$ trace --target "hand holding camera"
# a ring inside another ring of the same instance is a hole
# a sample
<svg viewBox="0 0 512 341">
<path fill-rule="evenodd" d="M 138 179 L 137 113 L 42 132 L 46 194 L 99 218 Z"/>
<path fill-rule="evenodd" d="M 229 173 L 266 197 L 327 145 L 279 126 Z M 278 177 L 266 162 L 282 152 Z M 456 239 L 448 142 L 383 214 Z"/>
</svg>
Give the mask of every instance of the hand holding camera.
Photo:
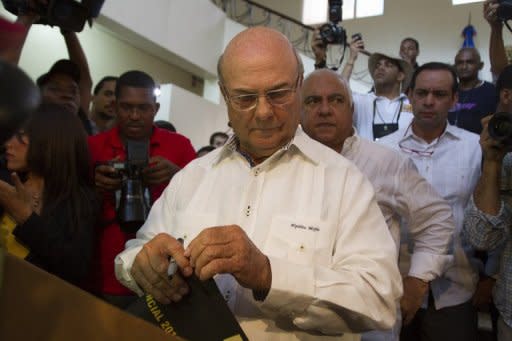
<svg viewBox="0 0 512 341">
<path fill-rule="evenodd" d="M 354 63 L 357 58 L 359 54 L 359 53 L 364 52 L 364 42 L 360 33 L 357 33 L 352 35 L 352 41 L 351 41 L 349 46 L 350 50 L 350 53 L 348 63 Z"/>
<path fill-rule="evenodd" d="M 311 43 L 311 47 L 315 57 L 315 64 L 319 65 L 323 63 L 325 63 L 327 57 L 326 53 L 327 51 L 327 47 L 324 43 L 320 35 L 320 33 L 319 28 L 315 28 L 315 30 L 313 34 L 313 38 Z"/>
<path fill-rule="evenodd" d="M 155 156 L 150 158 L 148 166 L 143 169 L 142 173 L 145 184 L 150 185 L 155 185 L 164 183 L 169 181 L 180 169 L 178 166 L 166 159 L 160 156 Z"/>
<path fill-rule="evenodd" d="M 500 25 L 501 27 L 501 22 L 498 18 L 497 14 L 497 10 L 499 6 L 499 4 L 497 0 L 488 0 L 484 2 L 483 11 L 483 15 L 490 25 Z"/>
<path fill-rule="evenodd" d="M 98 164 L 95 168 L 94 181 L 95 179 L 95 186 L 99 189 L 103 191 L 113 191 L 117 190 L 121 188 L 122 181 L 122 177 L 118 168 L 116 168 L 116 164 L 119 163 L 120 159 L 121 158 L 117 157 L 116 158 L 106 163 L 102 163 Z"/>
<path fill-rule="evenodd" d="M 509 119 L 505 119 L 503 115 L 511 116 L 503 113 L 498 113 L 491 116 L 484 117 L 481 121 L 483 128 L 480 138 L 480 143 L 484 158 L 487 163 L 492 162 L 499 164 L 501 163 L 510 146 L 510 133 L 512 133 Z"/>
</svg>

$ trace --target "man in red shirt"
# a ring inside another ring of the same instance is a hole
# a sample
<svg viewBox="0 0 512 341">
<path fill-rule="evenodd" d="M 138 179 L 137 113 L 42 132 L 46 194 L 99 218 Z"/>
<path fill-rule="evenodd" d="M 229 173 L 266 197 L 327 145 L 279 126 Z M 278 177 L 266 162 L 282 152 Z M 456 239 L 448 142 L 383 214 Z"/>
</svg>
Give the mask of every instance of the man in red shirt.
<svg viewBox="0 0 512 341">
<path fill-rule="evenodd" d="M 143 71 L 130 71 L 120 76 L 117 82 L 115 107 L 117 118 L 116 126 L 110 130 L 88 138 L 92 165 L 94 169 L 96 188 L 102 193 L 102 213 L 97 226 L 97 236 L 96 253 L 90 286 L 91 291 L 120 308 L 124 308 L 130 304 L 136 296 L 118 282 L 114 274 L 114 260 L 116 255 L 124 250 L 126 241 L 135 237 L 135 233 L 129 233 L 122 230 L 116 217 L 116 208 L 118 204 L 122 182 L 118 171 L 113 166 L 113 162 L 124 162 L 126 158 L 125 144 L 128 140 L 149 141 L 149 162 L 142 172 L 143 183 L 150 193 L 151 203 L 158 198 L 173 176 L 176 173 L 195 157 L 195 151 L 188 139 L 181 135 L 158 128 L 152 123 L 159 108 L 154 91 L 156 87 L 152 78 Z"/>
</svg>

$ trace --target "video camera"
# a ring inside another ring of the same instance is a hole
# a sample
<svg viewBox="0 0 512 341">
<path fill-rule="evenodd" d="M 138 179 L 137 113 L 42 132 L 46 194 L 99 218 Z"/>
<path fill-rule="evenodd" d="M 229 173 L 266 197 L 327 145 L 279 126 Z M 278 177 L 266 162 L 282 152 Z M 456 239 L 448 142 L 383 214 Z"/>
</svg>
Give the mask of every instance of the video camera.
<svg viewBox="0 0 512 341">
<path fill-rule="evenodd" d="M 29 12 L 33 12 L 40 16 L 40 20 L 35 24 L 41 24 L 59 27 L 64 30 L 78 32 L 82 31 L 86 20 L 92 26 L 92 19 L 98 16 L 105 0 L 49 0 L 48 5 L 44 5 L 36 0 L 35 1 L 25 0 L 1 0 L 6 10 L 16 15 Z"/>
<path fill-rule="evenodd" d="M 490 137 L 495 140 L 500 141 L 503 145 L 508 146 L 510 150 L 512 147 L 512 113 L 502 112 L 498 112 L 493 115 L 488 124 L 488 130 Z"/>
<path fill-rule="evenodd" d="M 129 233 L 133 233 L 137 231 L 146 220 L 150 207 L 150 197 L 149 192 L 143 183 L 143 178 L 142 171 L 148 165 L 149 155 L 149 141 L 143 141 L 127 140 L 125 145 L 127 158 L 125 162 L 116 162 L 111 165 L 118 171 L 118 175 L 122 180 L 121 192 L 118 203 L 116 213 L 119 224 L 122 230 Z"/>
<path fill-rule="evenodd" d="M 511 19 L 512 19 L 512 0 L 498 0 L 499 5 L 498 6 L 497 11 L 496 13 L 498 18 L 502 21 L 507 21 Z"/>
<path fill-rule="evenodd" d="M 320 36 L 325 46 L 331 44 L 335 44 L 344 45 L 346 41 L 346 32 L 338 23 L 342 21 L 342 8 L 343 0 L 329 0 L 329 8 L 328 10 L 330 23 L 327 23 L 321 26 L 319 30 L 320 32 Z"/>
</svg>

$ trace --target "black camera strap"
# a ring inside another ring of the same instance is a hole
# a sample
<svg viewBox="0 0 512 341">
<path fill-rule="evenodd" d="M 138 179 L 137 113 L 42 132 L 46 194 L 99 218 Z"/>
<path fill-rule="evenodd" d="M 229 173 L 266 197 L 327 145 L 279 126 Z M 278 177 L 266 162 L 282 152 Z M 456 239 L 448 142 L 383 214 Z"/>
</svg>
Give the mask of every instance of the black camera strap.
<svg viewBox="0 0 512 341">
<path fill-rule="evenodd" d="M 398 124 L 403 107 L 404 98 L 400 98 L 400 104 L 392 119 L 390 123 L 386 123 L 379 111 L 376 103 L 378 98 L 375 98 L 373 104 L 373 108 L 372 127 L 374 140 L 375 140 L 390 134 L 398 130 Z M 376 114 L 383 123 L 379 124 L 375 123 L 375 118 Z"/>
</svg>

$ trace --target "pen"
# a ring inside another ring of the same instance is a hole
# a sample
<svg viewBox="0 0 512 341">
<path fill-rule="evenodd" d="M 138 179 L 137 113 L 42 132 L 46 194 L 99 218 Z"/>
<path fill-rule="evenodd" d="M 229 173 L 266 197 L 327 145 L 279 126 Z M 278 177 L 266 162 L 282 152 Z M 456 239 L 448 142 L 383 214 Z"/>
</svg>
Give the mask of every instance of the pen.
<svg viewBox="0 0 512 341">
<path fill-rule="evenodd" d="M 169 264 L 167 272 L 169 279 L 172 279 L 172 276 L 175 275 L 178 269 L 178 267 L 175 259 L 171 256 L 169 259 Z M 182 246 L 184 242 L 185 241 L 181 238 L 178 238 L 177 240 Z"/>
</svg>

